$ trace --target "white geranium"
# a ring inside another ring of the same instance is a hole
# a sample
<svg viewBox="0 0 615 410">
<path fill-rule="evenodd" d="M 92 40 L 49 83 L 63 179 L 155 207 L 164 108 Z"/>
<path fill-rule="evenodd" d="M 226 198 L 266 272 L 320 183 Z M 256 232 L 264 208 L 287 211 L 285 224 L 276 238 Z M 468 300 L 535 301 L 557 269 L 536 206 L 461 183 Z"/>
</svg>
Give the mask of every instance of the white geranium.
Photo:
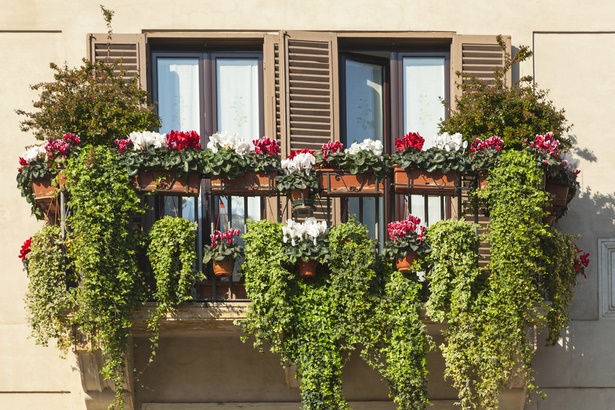
<svg viewBox="0 0 615 410">
<path fill-rule="evenodd" d="M 237 153 L 242 156 L 246 153 L 250 151 L 251 148 L 249 142 L 246 141 L 237 134 L 232 135 L 225 131 L 213 134 L 209 139 L 207 146 L 214 154 L 221 148 L 233 150 Z"/>
<path fill-rule="evenodd" d="M 156 149 L 158 149 L 166 146 L 166 135 L 155 132 L 147 131 L 141 132 L 131 132 L 128 137 L 131 141 L 135 151 L 146 151 L 149 147 L 153 147 Z"/>
<path fill-rule="evenodd" d="M 34 145 L 26 149 L 26 151 L 22 154 L 21 158 L 23 158 L 28 164 L 38 159 L 44 159 L 46 155 L 46 151 L 44 147 L 41 145 Z"/>
<path fill-rule="evenodd" d="M 457 151 L 461 149 L 464 151 L 467 148 L 468 142 L 464 141 L 461 133 L 456 133 L 451 136 L 446 132 L 440 135 L 436 135 L 434 139 L 434 145 L 436 148 L 443 149 L 447 151 Z"/>
<path fill-rule="evenodd" d="M 308 176 L 316 162 L 314 155 L 308 152 L 296 154 L 292 159 L 285 159 L 281 161 L 281 167 L 285 174 L 304 172 Z"/>
<path fill-rule="evenodd" d="M 326 233 L 327 226 L 325 221 L 318 222 L 315 217 L 309 217 L 302 223 L 295 222 L 295 221 L 289 218 L 286 222 L 286 226 L 282 226 L 283 236 L 283 242 L 286 243 L 290 240 L 292 246 L 296 246 L 297 240 L 311 240 L 316 246 L 318 237 Z"/>
<path fill-rule="evenodd" d="M 356 142 L 352 143 L 349 148 L 345 149 L 345 153 L 350 154 L 356 154 L 361 151 L 371 151 L 375 156 L 382 157 L 383 152 L 384 148 L 382 142 L 378 140 L 366 139 L 360 143 Z"/>
</svg>

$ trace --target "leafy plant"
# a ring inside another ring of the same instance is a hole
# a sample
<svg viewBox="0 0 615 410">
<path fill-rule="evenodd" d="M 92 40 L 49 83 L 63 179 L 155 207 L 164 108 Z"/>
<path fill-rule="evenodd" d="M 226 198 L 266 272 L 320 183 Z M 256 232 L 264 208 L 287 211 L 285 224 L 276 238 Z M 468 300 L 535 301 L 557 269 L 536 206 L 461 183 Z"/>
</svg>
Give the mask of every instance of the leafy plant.
<svg viewBox="0 0 615 410">
<path fill-rule="evenodd" d="M 124 390 L 125 356 L 131 323 L 128 317 L 134 308 L 142 303 L 143 297 L 140 290 L 144 288 L 142 277 L 137 265 L 138 237 L 131 224 L 133 215 L 142 212 L 139 200 L 130 182 L 129 177 L 114 151 L 101 146 L 96 147 L 88 146 L 83 149 L 78 157 L 70 159 L 65 172 L 67 189 L 70 193 L 69 204 L 72 213 L 67 219 L 68 233 L 67 252 L 80 279 L 80 284 L 76 292 L 76 303 L 78 307 L 73 319 L 80 329 L 92 342 L 95 348 L 103 351 L 105 359 L 101 371 L 104 378 L 114 381 L 116 396 L 115 407 L 122 408 L 124 400 Z"/>
<path fill-rule="evenodd" d="M 286 226 L 282 227 L 283 235 L 283 241 L 285 244 L 285 253 L 288 258 L 289 264 L 296 264 L 298 260 L 308 261 L 309 260 L 315 260 L 322 264 L 326 263 L 329 259 L 329 245 L 325 235 L 327 227 L 325 222 L 319 222 L 313 217 L 307 217 L 303 223 L 298 223 L 290 219 L 287 221 Z"/>
<path fill-rule="evenodd" d="M 410 213 L 405 220 L 399 221 L 394 221 L 388 224 L 387 230 L 389 238 L 385 243 L 383 251 L 383 256 L 390 260 L 403 258 L 410 252 L 417 253 L 422 255 L 429 252 L 429 247 L 425 239 L 426 227 L 420 225 L 420 219 Z"/>
<path fill-rule="evenodd" d="M 287 193 L 293 190 L 304 189 L 308 189 L 313 192 L 317 191 L 319 187 L 318 179 L 314 171 L 314 167 L 316 160 L 313 151 L 306 149 L 300 150 L 293 150 L 286 159 L 281 161 L 281 167 L 282 173 L 277 175 L 276 180 L 277 189 L 283 193 Z"/>
<path fill-rule="evenodd" d="M 154 132 L 131 132 L 126 139 L 114 141 L 120 155 L 120 160 L 127 170 L 130 176 L 136 175 L 139 170 L 167 170 L 182 175 L 192 172 L 204 173 L 206 161 L 200 143 L 200 136 L 194 131 L 181 132 L 177 131 L 172 131 L 166 134 L 161 134 Z"/>
<path fill-rule="evenodd" d="M 247 142 L 237 135 L 230 135 L 226 133 L 218 133 L 212 135 L 209 140 L 205 154 L 206 162 L 208 166 L 206 173 L 214 175 L 224 175 L 228 178 L 232 179 L 242 175 L 248 170 L 261 171 L 265 171 L 279 168 L 280 164 L 279 152 L 280 148 L 276 140 L 266 137 L 252 141 L 253 148 Z"/>
<path fill-rule="evenodd" d="M 197 259 L 195 247 L 196 243 L 196 224 L 184 218 L 165 216 L 154 223 L 149 233 L 148 255 L 156 286 L 154 297 L 157 303 L 156 311 L 150 315 L 148 322 L 148 329 L 154 333 L 150 338 L 152 346 L 152 356 L 155 356 L 159 334 L 160 318 L 174 311 L 179 305 L 192 299 L 190 289 L 200 275 L 196 271 L 195 267 Z"/>
<path fill-rule="evenodd" d="M 440 131 L 452 133 L 459 132 L 469 141 L 479 138 L 484 139 L 497 135 L 503 139 L 508 148 L 521 149 L 525 147 L 530 139 L 546 130 L 553 132 L 557 140 L 565 147 L 570 147 L 571 141 L 564 135 L 570 128 L 566 120 L 564 110 L 558 110 L 548 98 L 548 92 L 535 87 L 532 77 L 524 77 L 511 86 L 507 85 L 506 76 L 514 64 L 525 61 L 533 55 L 528 46 L 520 46 L 516 54 L 512 55 L 506 51 L 506 45 L 502 38 L 498 35 L 498 43 L 504 55 L 504 66 L 495 70 L 495 80 L 493 84 L 486 83 L 471 75 L 457 73 L 462 79 L 459 86 L 463 94 L 455 99 L 456 108 L 450 111 L 450 115 L 439 124 Z"/>
<path fill-rule="evenodd" d="M 25 117 L 20 126 L 22 131 L 33 131 L 36 138 L 40 140 L 51 139 L 60 139 L 66 132 L 72 132 L 80 136 L 84 144 L 112 146 L 114 140 L 123 137 L 136 130 L 152 130 L 160 127 L 160 121 L 152 105 L 148 104 L 146 92 L 139 87 L 137 78 L 128 78 L 114 73 L 118 70 L 122 71 L 122 66 L 104 61 L 91 62 L 83 59 L 83 64 L 78 68 L 60 67 L 52 62 L 50 66 L 54 73 L 54 82 L 43 82 L 30 86 L 32 90 L 39 92 L 39 99 L 33 103 L 36 112 L 29 112 L 19 109 L 17 113 Z"/>
<path fill-rule="evenodd" d="M 235 242 L 235 237 L 239 237 L 240 233 L 240 229 L 232 229 L 226 232 L 216 231 L 210 235 L 211 244 L 204 246 L 203 255 L 203 264 L 212 261 L 220 262 L 226 259 L 235 260 L 243 256 L 243 246 Z"/>
<path fill-rule="evenodd" d="M 469 158 L 473 170 L 479 172 L 486 172 L 494 166 L 496 161 L 504 147 L 504 141 L 496 135 L 494 135 L 484 140 L 477 138 L 471 145 Z"/>
<path fill-rule="evenodd" d="M 423 151 L 424 138 L 417 133 L 410 132 L 401 138 L 396 138 L 395 143 L 396 151 L 392 157 L 393 163 L 402 168 L 411 168 L 422 169 L 428 172 L 441 171 L 445 173 L 452 171 L 464 172 L 470 170 L 470 164 L 464 149 L 468 143 L 461 140 L 461 134 L 455 134 L 451 136 L 447 133 L 437 136 L 435 146 Z"/>
<path fill-rule="evenodd" d="M 45 226 L 28 241 L 27 246 L 23 248 L 21 253 L 29 278 L 28 288 L 25 301 L 26 305 L 27 317 L 35 342 L 46 347 L 51 339 L 56 339 L 56 346 L 66 353 L 73 339 L 73 322 L 70 315 L 77 309 L 75 298 L 75 289 L 77 278 L 65 251 L 60 226 Z"/>
<path fill-rule="evenodd" d="M 320 151 L 316 152 L 316 167 L 323 168 L 344 169 L 349 171 L 351 174 L 372 173 L 376 175 L 377 179 L 382 180 L 385 178 L 389 169 L 388 160 L 384 155 L 382 141 L 367 139 L 360 143 L 355 142 L 348 148 L 344 150 L 343 144 L 339 141 L 329 142 L 323 145 Z"/>
</svg>

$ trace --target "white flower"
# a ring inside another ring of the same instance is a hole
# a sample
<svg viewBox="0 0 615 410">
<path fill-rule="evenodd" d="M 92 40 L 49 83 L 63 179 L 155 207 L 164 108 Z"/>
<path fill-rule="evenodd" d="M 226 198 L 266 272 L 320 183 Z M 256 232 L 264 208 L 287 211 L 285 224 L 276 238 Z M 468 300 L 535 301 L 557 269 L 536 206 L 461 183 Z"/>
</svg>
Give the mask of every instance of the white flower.
<svg viewBox="0 0 615 410">
<path fill-rule="evenodd" d="M 323 222 L 319 222 L 313 217 L 307 217 L 303 224 L 305 228 L 304 229 L 305 239 L 309 239 L 313 240 L 314 245 L 316 245 L 318 237 L 326 232 L 326 222 L 322 221 Z"/>
<path fill-rule="evenodd" d="M 310 153 L 299 153 L 291 159 L 285 159 L 281 161 L 281 165 L 282 169 L 286 174 L 303 172 L 307 175 L 309 175 L 316 161 L 314 155 Z"/>
<path fill-rule="evenodd" d="M 166 146 L 166 135 L 155 132 L 144 131 L 142 132 L 131 132 L 128 137 L 131 141 L 133 145 L 133 149 L 136 151 L 146 151 L 149 147 L 153 147 L 157 149 L 161 148 Z"/>
<path fill-rule="evenodd" d="M 356 154 L 361 151 L 371 151 L 375 156 L 381 157 L 383 152 L 383 145 L 381 141 L 369 139 L 366 139 L 360 143 L 355 142 L 351 144 L 349 148 L 345 149 L 345 153 L 350 154 Z"/>
<path fill-rule="evenodd" d="M 309 217 L 302 223 L 298 223 L 289 218 L 286 222 L 286 226 L 282 226 L 283 236 L 283 242 L 287 243 L 290 238 L 291 246 L 296 246 L 297 240 L 312 240 L 315 246 L 317 243 L 317 238 L 326 233 L 327 226 L 325 221 L 318 222 L 315 217 Z"/>
<path fill-rule="evenodd" d="M 233 150 L 242 156 L 246 153 L 250 151 L 250 144 L 242 138 L 237 134 L 230 135 L 225 131 L 213 134 L 209 139 L 207 146 L 214 154 L 221 148 Z"/>
<path fill-rule="evenodd" d="M 28 147 L 21 157 L 29 164 L 30 163 L 37 159 L 44 159 L 46 155 L 46 151 L 44 147 L 41 145 L 34 145 L 29 147 Z"/>
<path fill-rule="evenodd" d="M 445 132 L 440 135 L 436 135 L 434 138 L 434 145 L 436 148 L 443 149 L 449 152 L 452 151 L 457 151 L 462 149 L 464 152 L 468 145 L 468 142 L 463 140 L 462 134 L 458 133 L 453 134 L 452 136 Z"/>
</svg>

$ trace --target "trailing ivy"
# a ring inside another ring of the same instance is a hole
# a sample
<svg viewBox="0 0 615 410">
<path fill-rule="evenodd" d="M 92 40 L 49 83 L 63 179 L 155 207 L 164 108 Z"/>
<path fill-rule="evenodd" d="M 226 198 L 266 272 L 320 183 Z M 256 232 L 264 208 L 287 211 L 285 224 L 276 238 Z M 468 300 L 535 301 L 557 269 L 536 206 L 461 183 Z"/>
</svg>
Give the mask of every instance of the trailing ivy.
<svg viewBox="0 0 615 410">
<path fill-rule="evenodd" d="M 200 275 L 196 273 L 195 265 L 197 258 L 195 247 L 196 243 L 196 224 L 184 218 L 166 216 L 154 223 L 149 233 L 148 255 L 156 286 L 154 297 L 157 303 L 157 308 L 150 316 L 148 322 L 148 329 L 154 333 L 150 338 L 152 349 L 151 361 L 155 355 L 158 342 L 160 325 L 159 320 L 167 314 L 172 312 L 182 303 L 192 300 L 190 289 Z"/>
<path fill-rule="evenodd" d="M 131 323 L 128 316 L 143 299 L 139 290 L 144 289 L 136 258 L 138 240 L 131 224 L 132 215 L 141 212 L 138 198 L 125 170 L 119 163 L 116 152 L 102 147 L 89 147 L 83 149 L 79 156 L 70 160 L 66 170 L 66 185 L 70 193 L 69 206 L 71 213 L 67 220 L 68 234 L 67 250 L 81 281 L 76 293 L 77 310 L 74 319 L 79 328 L 93 343 L 95 348 L 101 350 L 105 358 L 101 373 L 107 379 L 111 379 L 115 383 L 116 401 L 111 407 L 122 408 L 124 401 L 125 356 Z"/>
<path fill-rule="evenodd" d="M 33 236 L 27 259 L 27 270 L 29 278 L 28 289 L 25 298 L 28 323 L 30 324 L 32 335 L 36 343 L 47 347 L 50 339 L 56 339 L 56 346 L 66 353 L 72 342 L 72 322 L 70 314 L 76 309 L 74 294 L 76 279 L 69 260 L 65 252 L 60 227 L 56 226 L 46 226 Z"/>
</svg>

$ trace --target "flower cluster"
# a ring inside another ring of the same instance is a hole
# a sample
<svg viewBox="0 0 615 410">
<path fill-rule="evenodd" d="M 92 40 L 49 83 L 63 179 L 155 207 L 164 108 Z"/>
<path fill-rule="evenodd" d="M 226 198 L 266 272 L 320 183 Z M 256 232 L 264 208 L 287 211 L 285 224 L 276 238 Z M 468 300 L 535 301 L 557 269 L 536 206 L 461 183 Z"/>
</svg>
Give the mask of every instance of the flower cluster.
<svg viewBox="0 0 615 410">
<path fill-rule="evenodd" d="M 47 165 L 50 169 L 54 167 L 54 162 L 61 162 L 65 160 L 70 153 L 72 148 L 78 146 L 81 142 L 79 137 L 75 134 L 71 133 L 65 133 L 61 139 L 50 139 L 46 141 L 45 145 L 34 145 L 26 149 L 26 150 L 19 159 L 20 168 L 18 172 L 22 172 L 21 167 L 28 166 L 35 162 L 43 162 L 47 161 Z"/>
<path fill-rule="evenodd" d="M 233 151 L 242 156 L 250 151 L 250 145 L 247 141 L 242 138 L 237 134 L 229 134 L 225 131 L 214 134 L 210 136 L 209 141 L 207 145 L 207 149 L 213 153 L 217 153 L 220 149 L 224 149 L 228 150 Z"/>
<path fill-rule="evenodd" d="M 26 150 L 19 159 L 19 163 L 21 167 L 25 166 L 29 166 L 33 162 L 46 159 L 47 150 L 41 145 L 34 145 L 27 148 Z"/>
<path fill-rule="evenodd" d="M 420 219 L 410 213 L 405 220 L 400 221 L 396 221 L 389 223 L 387 229 L 389 237 L 384 246 L 383 255 L 388 258 L 393 259 L 402 258 L 406 256 L 409 252 L 424 253 L 428 252 L 429 248 L 425 240 L 426 230 L 425 226 L 420 225 Z"/>
<path fill-rule="evenodd" d="M 21 259 L 22 263 L 26 263 L 26 258 L 29 253 L 30 253 L 31 249 L 30 249 L 32 238 L 27 238 L 22 245 L 18 256 Z"/>
<path fill-rule="evenodd" d="M 169 132 L 166 136 L 166 143 L 168 148 L 177 150 L 188 149 L 201 149 L 200 135 L 194 130 L 188 131 L 176 131 L 174 130 Z"/>
<path fill-rule="evenodd" d="M 267 137 L 263 137 L 257 140 L 253 140 L 252 143 L 254 146 L 254 152 L 258 155 L 276 156 L 279 155 L 280 148 L 278 142 L 274 139 Z"/>
<path fill-rule="evenodd" d="M 549 132 L 544 135 L 536 135 L 534 141 L 530 142 L 529 147 L 543 152 L 554 158 L 559 159 L 560 155 L 559 148 L 559 141 L 557 140 L 552 132 Z"/>
<path fill-rule="evenodd" d="M 283 242 L 286 243 L 290 240 L 292 246 L 296 246 L 298 242 L 304 240 L 311 241 L 315 246 L 317 243 L 317 239 L 326 233 L 327 227 L 326 222 L 323 221 L 319 222 L 313 217 L 307 217 L 303 223 L 296 222 L 291 219 L 287 219 L 286 226 L 282 226 L 283 234 Z"/>
<path fill-rule="evenodd" d="M 401 138 L 395 138 L 395 144 L 396 152 L 400 153 L 409 150 L 422 150 L 425 141 L 423 137 L 422 138 L 418 132 L 409 132 Z"/>
<path fill-rule="evenodd" d="M 590 254 L 579 249 L 575 243 L 574 245 L 575 251 L 574 270 L 579 274 L 583 274 L 586 279 L 586 276 L 584 270 L 589 264 L 590 260 L 589 259 Z"/>
<path fill-rule="evenodd" d="M 369 139 L 366 139 L 360 143 L 356 142 L 352 143 L 350 147 L 345 150 L 345 153 L 352 155 L 355 155 L 361 152 L 369 152 L 373 154 L 373 155 L 382 159 L 383 149 L 383 145 L 381 141 Z"/>
<path fill-rule="evenodd" d="M 434 146 L 439 149 L 445 150 L 449 152 L 462 150 L 463 152 L 467 148 L 468 142 L 463 140 L 462 134 L 458 133 L 451 135 L 445 132 L 445 133 L 435 136 L 434 141 Z"/>
<path fill-rule="evenodd" d="M 409 213 L 407 219 L 400 221 L 396 221 L 389 223 L 387 228 L 388 234 L 392 241 L 396 242 L 400 240 L 408 240 L 417 241 L 420 243 L 424 242 L 426 227 L 419 224 L 421 219 Z"/>
<path fill-rule="evenodd" d="M 331 141 L 326 143 L 321 147 L 321 151 L 323 158 L 324 161 L 328 161 L 329 157 L 331 154 L 335 154 L 343 152 L 344 148 L 343 144 L 339 141 Z"/>
<path fill-rule="evenodd" d="M 471 152 L 485 151 L 489 150 L 496 151 L 501 151 L 504 146 L 504 141 L 500 138 L 495 135 L 484 140 L 478 138 L 472 143 L 471 148 Z"/>
<path fill-rule="evenodd" d="M 295 150 L 291 151 L 288 157 L 280 162 L 283 170 L 285 174 L 300 173 L 304 173 L 309 176 L 314 166 L 316 161 L 313 150 L 307 149 Z"/>
<path fill-rule="evenodd" d="M 123 153 L 128 147 L 132 146 L 135 151 L 146 151 L 151 147 L 158 149 L 166 146 L 166 137 L 164 134 L 160 134 L 156 132 L 145 131 L 143 132 L 131 132 L 127 139 L 114 141 L 117 148 L 120 153 Z"/>
<path fill-rule="evenodd" d="M 55 158 L 59 156 L 67 156 L 72 147 L 80 144 L 80 138 L 75 134 L 71 133 L 67 133 L 60 139 L 48 140 L 44 148 L 47 152 L 47 158 Z"/>
<path fill-rule="evenodd" d="M 238 237 L 241 233 L 239 229 L 232 229 L 226 232 L 222 232 L 216 229 L 210 236 L 211 242 L 211 248 L 215 248 L 223 242 L 229 245 L 232 245 L 235 237 Z"/>
</svg>

